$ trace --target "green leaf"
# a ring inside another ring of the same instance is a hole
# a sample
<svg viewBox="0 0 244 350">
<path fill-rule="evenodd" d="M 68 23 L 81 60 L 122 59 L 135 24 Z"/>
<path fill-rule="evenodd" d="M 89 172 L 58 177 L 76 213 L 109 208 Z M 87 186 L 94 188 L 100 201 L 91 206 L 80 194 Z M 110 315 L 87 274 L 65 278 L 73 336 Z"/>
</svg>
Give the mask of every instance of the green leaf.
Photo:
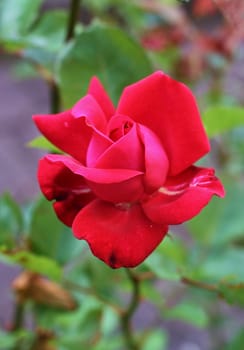
<svg viewBox="0 0 244 350">
<path fill-rule="evenodd" d="M 58 51 L 64 43 L 66 31 L 66 26 L 68 18 L 67 11 L 59 10 L 51 11 L 44 14 L 43 15 L 33 29 L 28 35 L 26 39 L 29 45 L 31 45 L 39 47 L 49 51 L 54 52 Z"/>
<path fill-rule="evenodd" d="M 164 311 L 164 316 L 167 318 L 180 320 L 193 325 L 197 327 L 202 328 L 206 327 L 208 323 L 208 318 L 206 313 L 204 309 L 200 306 L 191 302 L 185 301 L 168 310 Z"/>
<path fill-rule="evenodd" d="M 159 309 L 161 309 L 163 306 L 165 301 L 164 297 L 159 289 L 155 287 L 155 284 L 150 280 L 141 282 L 141 297 L 149 302 L 153 304 Z"/>
<path fill-rule="evenodd" d="M 34 339 L 33 332 L 30 332 L 32 331 L 22 329 L 14 332 L 6 332 L 0 329 L 0 342 L 1 350 L 11 350 L 19 348 L 18 344 L 19 346 L 20 342 L 22 346 L 21 349 L 26 349 L 30 348 L 30 347 L 33 342 L 33 337 Z"/>
<path fill-rule="evenodd" d="M 10 194 L 6 193 L 0 197 L 0 245 L 4 245 L 7 248 L 11 248 L 15 246 L 19 237 L 22 232 L 23 226 L 23 218 L 21 210 L 18 204 L 13 199 Z"/>
<path fill-rule="evenodd" d="M 60 264 L 64 264 L 70 261 L 81 252 L 82 246 L 80 242 L 74 238 L 72 233 L 70 229 L 61 223 L 57 218 L 52 207 L 51 203 L 46 200 L 45 198 L 41 198 L 37 203 L 33 211 L 29 235 L 29 241 L 31 249 L 34 253 L 40 254 L 55 260 Z"/>
<path fill-rule="evenodd" d="M 151 73 L 152 69 L 149 59 L 139 44 L 137 43 L 120 29 L 98 24 L 94 24 L 77 36 L 71 44 L 67 46 L 60 56 L 58 67 L 58 79 L 65 107 L 69 108 L 86 93 L 89 81 L 94 74 L 99 77 L 115 103 L 118 99 L 122 90 L 125 86 L 134 82 Z"/>
<path fill-rule="evenodd" d="M 44 136 L 39 136 L 28 142 L 27 146 L 32 148 L 36 148 L 46 150 L 52 153 L 63 153 L 63 152 L 46 139 Z"/>
<path fill-rule="evenodd" d="M 221 219 L 225 204 L 225 201 L 221 201 L 218 197 L 213 197 L 210 203 L 202 210 L 200 214 L 188 222 L 186 224 L 187 228 L 195 239 L 199 242 L 204 245 L 209 245 L 213 240 L 213 238 L 216 233 L 216 229 L 218 224 Z"/>
<path fill-rule="evenodd" d="M 242 306 L 244 306 L 244 283 L 233 283 L 233 281 L 229 280 L 231 281 L 225 281 L 221 282 L 219 286 L 219 290 L 221 294 L 229 304 L 234 304 Z"/>
<path fill-rule="evenodd" d="M 53 52 L 46 50 L 41 47 L 35 46 L 29 46 L 22 51 L 22 57 L 27 60 L 28 60 L 32 63 L 45 67 L 46 71 L 45 74 L 51 76 L 52 70 L 53 72 L 53 67 L 56 62 L 56 54 Z"/>
<path fill-rule="evenodd" d="M 1 0 L 0 5 L 0 38 L 16 40 L 21 36 L 27 33 L 28 30 L 33 23 L 37 16 L 41 4 L 43 0 Z"/>
<path fill-rule="evenodd" d="M 183 272 L 186 259 L 186 254 L 185 249 L 182 242 L 174 237 L 174 238 L 167 236 L 166 237 L 158 248 L 146 259 L 144 263 L 146 267 L 150 269 L 155 275 L 162 279 L 171 280 L 180 280 L 181 276 Z"/>
<path fill-rule="evenodd" d="M 226 186 L 226 196 L 224 201 L 219 201 L 219 205 L 222 211 L 218 221 L 215 234 L 213 236 L 213 244 L 227 244 L 235 240 L 239 239 L 244 238 L 244 228 L 243 211 L 243 207 L 244 189 L 242 184 L 237 183 L 230 186 Z"/>
<path fill-rule="evenodd" d="M 200 262 L 198 269 L 196 266 L 195 275 L 197 279 L 210 281 L 213 282 L 219 282 L 222 280 L 234 279 L 239 282 L 244 282 L 244 272 L 243 268 L 244 264 L 244 256 L 243 251 L 244 250 L 230 247 L 226 247 L 224 250 L 222 246 L 213 248 L 207 252 L 206 251 L 205 260 Z"/>
<path fill-rule="evenodd" d="M 242 328 L 233 338 L 229 343 L 228 345 L 223 348 L 223 350 L 241 350 L 243 349 L 244 339 L 244 331 Z"/>
<path fill-rule="evenodd" d="M 19 61 L 13 66 L 12 71 L 14 78 L 19 79 L 28 79 L 40 77 L 39 76 L 37 72 L 31 63 L 26 61 Z"/>
<path fill-rule="evenodd" d="M 111 334 L 114 331 L 119 327 L 119 322 L 118 313 L 114 312 L 116 311 L 110 307 L 105 307 L 103 311 L 101 322 L 101 331 L 104 336 Z"/>
<path fill-rule="evenodd" d="M 228 131 L 232 130 L 232 129 L 240 126 L 244 126 L 244 108 L 242 107 L 212 106 L 205 111 L 202 115 L 204 124 L 209 137 L 213 137 Z"/>
<path fill-rule="evenodd" d="M 1 348 L 7 350 L 11 350 L 16 344 L 18 339 L 17 338 L 15 334 L 11 333 L 3 332 L 1 329 L 0 331 L 0 340 Z"/>
<path fill-rule="evenodd" d="M 242 184 L 234 183 L 229 184 L 225 184 L 226 194 L 225 200 L 221 200 L 218 198 L 214 197 L 205 209 L 196 217 L 187 223 L 188 228 L 195 239 L 205 245 L 219 245 L 228 244 L 244 237 L 243 203 L 244 191 Z"/>
<path fill-rule="evenodd" d="M 20 265 L 26 269 L 34 272 L 42 274 L 52 279 L 57 280 L 61 280 L 62 271 L 56 262 L 43 256 L 36 255 L 27 251 L 11 252 L 3 250 L 0 251 L 2 259 L 4 262 L 16 264 Z"/>
<path fill-rule="evenodd" d="M 57 54 L 58 52 L 64 44 L 65 35 L 67 19 L 67 12 L 59 10 L 54 11 L 50 11 L 44 14 L 30 33 L 24 37 L 22 56 L 27 59 L 31 62 L 45 67 L 46 71 L 45 74 L 51 74 L 54 70 Z"/>
<path fill-rule="evenodd" d="M 124 339 L 121 337 L 123 336 L 113 334 L 113 336 L 107 337 L 102 338 L 96 345 L 92 346 L 92 349 L 95 350 L 115 350 L 124 349 Z M 80 347 L 79 349 L 76 350 L 80 350 Z"/>
<path fill-rule="evenodd" d="M 166 349 L 168 341 L 166 332 L 162 330 L 154 330 L 147 335 L 145 341 L 144 339 L 143 344 L 141 348 L 143 350 L 162 350 Z"/>
</svg>

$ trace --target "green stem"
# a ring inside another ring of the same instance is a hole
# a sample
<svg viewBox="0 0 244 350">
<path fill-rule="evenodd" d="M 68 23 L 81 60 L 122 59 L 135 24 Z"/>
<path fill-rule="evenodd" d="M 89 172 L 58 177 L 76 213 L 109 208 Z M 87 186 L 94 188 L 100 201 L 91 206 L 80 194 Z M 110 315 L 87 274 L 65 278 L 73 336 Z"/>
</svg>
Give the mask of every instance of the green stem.
<svg viewBox="0 0 244 350">
<path fill-rule="evenodd" d="M 69 13 L 69 17 L 67 27 L 66 36 L 65 40 L 66 42 L 73 38 L 74 37 L 74 33 L 75 27 L 78 17 L 80 5 L 80 0 L 71 0 L 70 5 Z M 60 92 L 57 84 L 55 81 L 51 81 L 50 83 L 49 81 L 50 91 L 50 112 L 54 114 L 59 112 L 61 108 L 61 103 Z"/>
<path fill-rule="evenodd" d="M 12 331 L 14 332 L 19 330 L 23 327 L 24 315 L 24 311 L 25 305 L 23 301 L 18 300 L 18 298 L 17 298 L 15 306 L 13 321 L 12 326 Z M 13 346 L 12 350 L 19 350 L 22 346 L 22 339 L 19 339 L 15 345 Z"/>
<path fill-rule="evenodd" d="M 68 41 L 74 37 L 75 26 L 78 19 L 80 4 L 80 0 L 71 0 L 70 5 L 69 16 L 67 29 L 66 36 L 66 41 Z"/>
<path fill-rule="evenodd" d="M 59 112 L 61 108 L 61 104 L 60 95 L 59 89 L 55 81 L 53 81 L 49 84 L 50 98 L 50 111 L 53 115 L 54 114 Z"/>
<path fill-rule="evenodd" d="M 193 287 L 195 287 L 207 290 L 207 291 L 217 293 L 221 298 L 221 294 L 217 286 L 210 284 L 199 281 L 194 280 L 186 277 L 182 277 L 181 280 L 182 283 L 189 285 Z"/>
<path fill-rule="evenodd" d="M 24 314 L 24 303 L 20 301 L 17 300 L 16 303 L 14 313 L 14 317 L 12 326 L 12 330 L 15 331 L 20 329 L 21 327 L 22 329 Z"/>
<path fill-rule="evenodd" d="M 135 311 L 137 308 L 139 304 L 140 300 L 140 281 L 134 273 L 129 269 L 125 269 L 125 270 L 130 281 L 132 286 L 132 294 L 131 299 L 128 306 L 121 316 L 121 322 L 122 332 L 123 332 L 127 347 L 128 350 L 139 350 L 139 348 L 134 339 L 132 330 L 131 321 Z"/>
<path fill-rule="evenodd" d="M 57 84 L 54 80 L 50 85 L 50 111 L 52 114 L 59 113 L 61 108 L 61 105 L 60 92 Z"/>
</svg>

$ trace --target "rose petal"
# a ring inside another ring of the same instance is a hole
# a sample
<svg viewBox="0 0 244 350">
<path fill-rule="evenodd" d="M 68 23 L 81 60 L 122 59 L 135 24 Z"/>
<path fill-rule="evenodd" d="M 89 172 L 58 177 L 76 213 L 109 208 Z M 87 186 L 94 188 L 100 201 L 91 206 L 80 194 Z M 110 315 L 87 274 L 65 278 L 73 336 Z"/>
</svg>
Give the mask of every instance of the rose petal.
<svg viewBox="0 0 244 350">
<path fill-rule="evenodd" d="M 54 163 L 59 163 L 63 164 L 75 174 L 83 176 L 87 180 L 103 184 L 118 183 L 132 178 L 142 174 L 142 172 L 136 170 L 124 169 L 101 169 L 85 167 L 80 163 L 74 159 L 66 155 L 48 154 L 45 158 Z"/>
<path fill-rule="evenodd" d="M 89 167 L 94 167 L 98 159 L 113 143 L 113 141 L 106 136 L 100 133 L 96 132 L 94 132 L 91 138 L 87 151 L 86 161 L 86 165 Z"/>
<path fill-rule="evenodd" d="M 209 151 L 209 143 L 204 130 L 196 103 L 195 99 L 191 92 L 185 85 L 174 80 L 161 72 L 156 72 L 148 77 L 126 88 L 123 92 L 118 106 L 117 113 L 127 115 L 135 121 L 146 126 L 156 134 L 162 142 L 168 157 L 170 166 L 170 173 L 173 175 L 180 173 L 204 155 Z"/>
<path fill-rule="evenodd" d="M 39 161 L 38 178 L 41 190 L 48 200 L 55 200 L 54 207 L 56 213 L 59 219 L 68 226 L 71 226 L 74 219 L 78 212 L 87 204 L 94 199 L 94 195 L 88 187 L 87 184 L 82 176 L 72 173 L 64 164 L 51 162 L 46 158 Z"/>
<path fill-rule="evenodd" d="M 115 112 L 115 109 L 111 100 L 105 90 L 103 86 L 97 77 L 93 77 L 90 82 L 88 90 L 88 93 L 94 97 L 102 109 L 108 121 Z"/>
<path fill-rule="evenodd" d="M 147 217 L 155 223 L 174 224 L 179 224 L 192 218 L 198 214 L 208 203 L 213 195 L 224 196 L 224 190 L 222 184 L 214 175 L 214 170 L 194 167 L 192 166 L 183 173 L 174 178 L 169 179 L 166 183 L 164 187 L 160 188 L 154 195 L 142 204 L 143 209 Z"/>
<path fill-rule="evenodd" d="M 72 228 L 76 238 L 83 239 L 87 241 L 94 255 L 113 268 L 126 267 L 134 267 L 141 263 L 157 246 L 162 240 L 167 232 L 167 226 L 154 224 L 149 221 L 145 216 L 139 205 L 135 205 L 129 208 L 120 208 L 106 202 L 95 200 L 79 212 L 74 221 Z"/>
<path fill-rule="evenodd" d="M 142 171 L 144 171 L 144 149 L 140 139 L 138 136 L 137 129 L 136 125 L 133 125 L 129 132 L 112 144 L 100 157 L 95 164 L 96 168 L 105 168 L 103 169 L 109 168 L 132 169 Z"/>
<path fill-rule="evenodd" d="M 121 138 L 130 131 L 130 130 L 134 124 L 133 120 L 127 116 L 116 114 L 109 121 L 107 126 L 108 134 L 111 140 L 116 141 Z"/>
<path fill-rule="evenodd" d="M 86 119 L 84 118 L 75 119 L 71 114 L 69 110 L 61 113 L 56 114 L 42 115 L 34 115 L 33 118 L 36 125 L 42 134 L 52 143 L 65 152 L 69 154 L 75 158 L 85 164 L 86 156 L 86 152 L 93 130 L 93 129 L 86 124 Z"/>
<path fill-rule="evenodd" d="M 106 132 L 107 121 L 102 109 L 95 99 L 92 95 L 86 95 L 77 102 L 73 107 L 71 111 L 72 115 L 76 118 L 85 117 L 87 125 L 104 133 Z"/>
<path fill-rule="evenodd" d="M 119 139 L 109 147 L 101 155 L 94 164 L 89 161 L 88 163 L 99 169 L 124 169 L 123 171 L 130 169 L 143 172 L 144 168 L 144 151 L 143 146 L 138 136 L 136 125 L 133 125 L 129 132 Z M 119 183 L 106 185 L 97 183 L 97 181 L 89 182 L 89 185 L 98 197 L 104 200 L 114 202 L 131 202 L 140 199 L 144 191 L 143 177 L 140 175 Z"/>
<path fill-rule="evenodd" d="M 165 181 L 168 171 L 169 167 L 169 163 L 166 154 L 160 141 L 156 135 L 151 130 L 146 127 L 142 125 L 138 124 L 138 128 L 141 139 L 144 145 L 145 159 L 145 183 L 147 191 L 150 192 L 154 191 L 161 186 Z"/>
<path fill-rule="evenodd" d="M 144 191 L 143 175 L 139 175 L 130 179 L 119 182 L 121 183 L 102 184 L 94 182 L 88 181 L 89 186 L 96 195 L 98 197 L 103 200 L 115 203 L 128 202 L 133 202 L 137 201 L 142 198 Z"/>
</svg>

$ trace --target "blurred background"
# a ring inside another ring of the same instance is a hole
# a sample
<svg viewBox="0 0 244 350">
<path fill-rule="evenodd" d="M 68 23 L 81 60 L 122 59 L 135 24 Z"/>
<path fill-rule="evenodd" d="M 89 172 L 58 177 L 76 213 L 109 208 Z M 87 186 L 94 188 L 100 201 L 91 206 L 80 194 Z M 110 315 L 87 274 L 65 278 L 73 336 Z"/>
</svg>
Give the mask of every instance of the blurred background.
<svg viewBox="0 0 244 350">
<path fill-rule="evenodd" d="M 135 57 L 125 58 L 125 66 L 135 59 L 134 64 L 148 67 L 148 60 L 153 69 L 160 69 L 189 85 L 197 98 L 212 144 L 211 156 L 204 160 L 204 164 L 216 167 L 221 175 L 230 193 L 225 207 L 215 202 L 201 218 L 180 229 L 171 229 L 176 234 L 190 240 L 200 237 L 204 226 L 209 233 L 209 226 L 218 220 L 216 242 L 222 242 L 209 265 L 209 276 L 205 269 L 203 275 L 216 278 L 212 271 L 222 270 L 216 276 L 223 278 L 225 271 L 238 271 L 238 285 L 244 281 L 243 262 L 244 225 L 243 219 L 244 141 L 243 118 L 244 88 L 244 1 L 202 0 L 181 1 L 145 0 L 140 1 L 82 0 L 79 11 L 79 19 L 76 31 L 77 36 L 95 20 L 118 28 L 136 41 Z M 86 90 L 89 77 L 95 73 L 94 68 L 99 62 L 101 51 L 91 64 L 80 69 L 84 81 L 78 82 L 77 72 L 66 71 L 67 65 L 72 65 L 72 58 L 66 57 L 61 44 L 65 39 L 65 29 L 70 1 L 61 0 L 33 1 L 31 8 L 27 1 L 21 0 L 25 12 L 14 8 L 18 0 L 4 1 L 0 5 L 0 104 L 1 108 L 0 147 L 0 194 L 10 193 L 19 206 L 27 206 L 40 195 L 36 175 L 38 160 L 46 150 L 32 148 L 26 145 L 38 135 L 30 117 L 34 114 L 48 113 L 53 110 L 54 81 L 61 85 L 61 108 L 69 107 Z M 173 281 L 166 281 L 162 279 L 156 283 L 156 288 L 168 307 L 175 306 L 181 300 L 187 299 L 186 307 L 175 311 L 175 316 L 164 316 L 150 300 L 142 303 L 135 315 L 134 322 L 136 328 L 144 329 L 149 327 L 166 330 L 167 345 L 160 349 L 175 350 L 242 350 L 244 346 L 244 288 L 232 298 L 229 305 L 223 297 L 218 298 L 209 291 L 193 290 L 193 297 L 186 284 Z M 0 264 L 0 326 L 4 332 L 9 329 L 16 311 L 12 282 L 21 271 L 21 267 L 4 263 Z M 118 87 L 106 86 L 116 101 L 119 90 L 138 75 L 130 77 L 130 72 L 126 72 L 118 82 Z M 230 247 L 238 247 L 240 255 L 226 258 L 217 254 Z M 0 228 L 7 224 L 3 200 L 0 205 Z M 191 264 L 195 264 L 199 252 L 197 247 Z M 219 217 L 212 219 L 211 211 L 217 209 Z M 10 348 L 2 345 L 0 336 L 0 350 Z M 202 302 L 201 309 L 197 308 L 198 299 Z M 54 63 L 54 58 L 60 55 L 58 63 Z M 33 321 L 27 319 L 31 329 Z M 117 38 L 118 48 L 122 39 Z M 210 249 L 208 241 L 204 249 Z M 59 70 L 55 78 L 57 65 Z M 44 147 L 37 143 L 38 148 Z M 16 25 L 12 25 L 13 18 Z"/>
</svg>

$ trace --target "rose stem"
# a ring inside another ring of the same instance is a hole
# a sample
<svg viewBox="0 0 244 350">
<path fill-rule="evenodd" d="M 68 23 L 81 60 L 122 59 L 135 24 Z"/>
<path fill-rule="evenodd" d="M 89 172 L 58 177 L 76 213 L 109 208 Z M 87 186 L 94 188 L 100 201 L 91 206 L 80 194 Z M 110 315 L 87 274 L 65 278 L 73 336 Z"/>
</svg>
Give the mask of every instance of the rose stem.
<svg viewBox="0 0 244 350">
<path fill-rule="evenodd" d="M 21 329 L 22 327 L 24 315 L 24 303 L 17 298 L 15 306 L 13 322 L 11 327 L 13 331 L 15 331 Z"/>
<path fill-rule="evenodd" d="M 219 297 L 222 297 L 222 295 L 220 291 L 218 290 L 217 286 L 210 284 L 205 283 L 198 281 L 196 281 L 186 277 L 182 277 L 181 280 L 181 282 L 187 285 L 194 286 L 192 287 L 197 287 L 203 289 L 204 289 L 211 292 L 217 293 Z"/>
<path fill-rule="evenodd" d="M 50 85 L 50 90 L 49 88 L 50 94 L 50 112 L 53 114 L 58 113 L 60 110 L 60 105 L 61 103 L 60 98 L 60 94 L 59 89 L 55 81 L 53 81 Z"/>
<path fill-rule="evenodd" d="M 139 349 L 134 339 L 131 324 L 131 320 L 133 315 L 139 304 L 140 298 L 140 281 L 138 277 L 129 269 L 125 269 L 125 270 L 130 281 L 132 286 L 132 294 L 131 299 L 128 306 L 123 313 L 121 317 L 121 325 L 124 336 L 128 349 L 133 350 L 137 350 Z"/>
<path fill-rule="evenodd" d="M 70 4 L 69 15 L 67 30 L 66 35 L 66 41 L 68 41 L 74 37 L 74 32 L 76 23 L 78 19 L 79 10 L 80 6 L 80 0 L 71 0 Z"/>
<path fill-rule="evenodd" d="M 73 38 L 74 36 L 74 32 L 76 23 L 78 19 L 79 10 L 80 6 L 80 0 L 71 0 L 70 5 L 69 12 L 69 16 L 67 24 L 66 36 L 65 41 L 67 42 Z M 53 80 L 50 85 L 50 106 L 51 113 L 58 113 L 60 110 L 61 101 L 60 96 L 60 92 L 56 82 Z"/>
<path fill-rule="evenodd" d="M 25 306 L 24 302 L 22 302 L 17 296 L 16 300 L 13 319 L 11 330 L 13 332 L 20 330 L 23 326 L 24 317 L 25 309 L 24 311 Z M 12 350 L 19 350 L 21 346 L 22 342 L 22 341 L 20 338 L 13 347 Z"/>
</svg>

